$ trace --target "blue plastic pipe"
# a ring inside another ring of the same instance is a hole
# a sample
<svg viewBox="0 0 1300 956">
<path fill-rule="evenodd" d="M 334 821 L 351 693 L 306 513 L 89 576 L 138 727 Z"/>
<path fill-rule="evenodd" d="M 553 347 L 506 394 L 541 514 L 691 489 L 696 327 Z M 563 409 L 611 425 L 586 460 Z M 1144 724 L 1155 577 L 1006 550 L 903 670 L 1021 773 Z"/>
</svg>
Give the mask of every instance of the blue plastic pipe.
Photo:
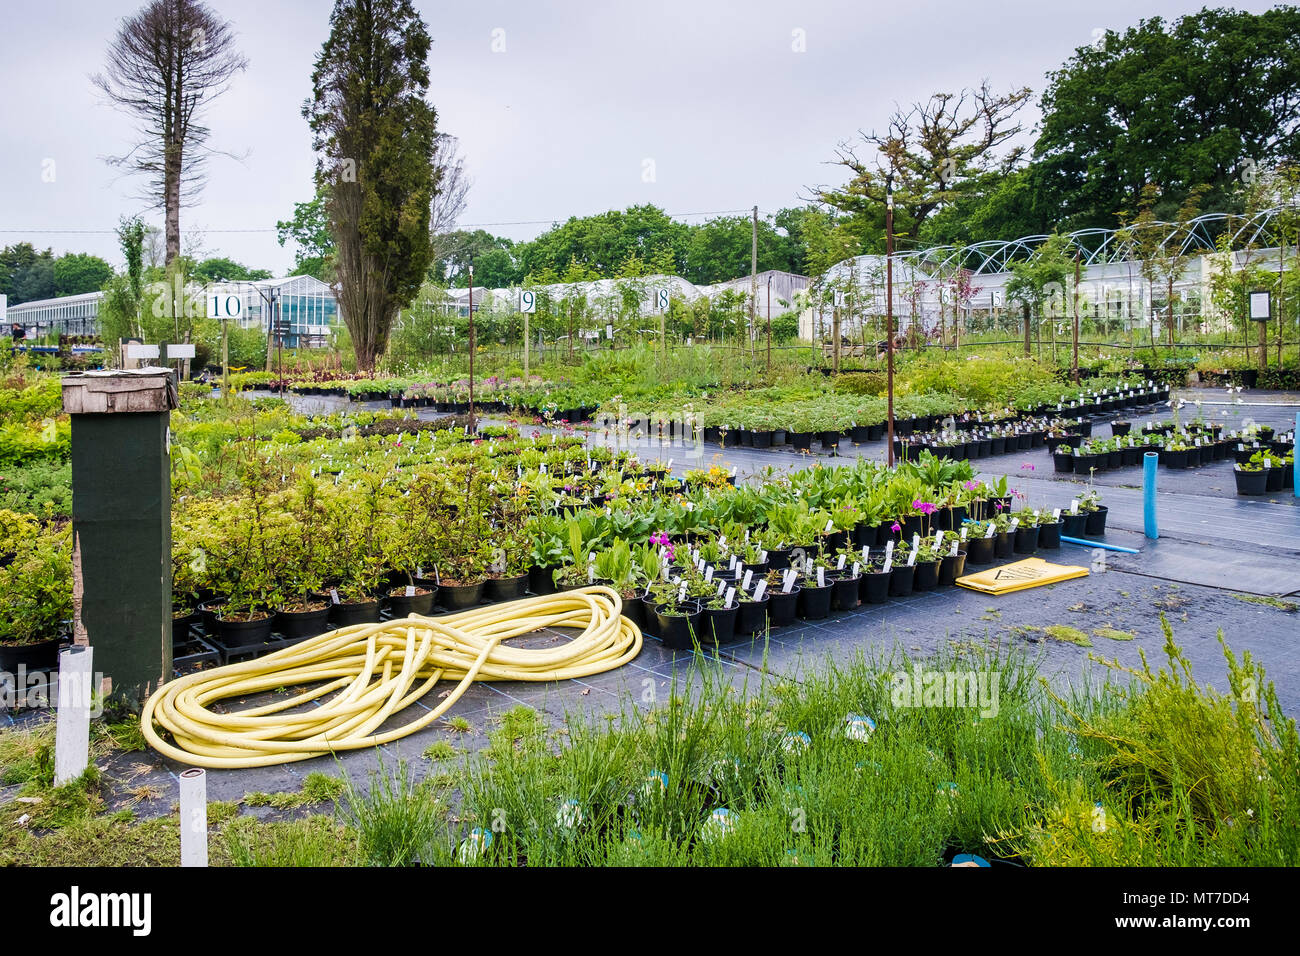
<svg viewBox="0 0 1300 956">
<path fill-rule="evenodd" d="M 1062 535 L 1060 539 L 1063 542 L 1086 547 L 1091 549 L 1096 548 L 1112 551 L 1131 554 L 1139 554 L 1140 550 L 1091 540 L 1079 539 Z"/>
<path fill-rule="evenodd" d="M 1157 512 L 1156 502 L 1157 492 L 1157 475 L 1158 453 L 1148 451 L 1144 455 L 1144 476 L 1143 485 L 1144 507 L 1144 522 L 1145 536 L 1151 540 L 1158 539 Z"/>
<path fill-rule="evenodd" d="M 1300 438 L 1300 412 L 1298 412 L 1296 416 L 1296 427 L 1293 438 Z M 1295 482 L 1293 477 L 1293 492 L 1297 498 L 1300 498 L 1300 483 Z M 1293 466 L 1293 476 L 1294 474 L 1294 464 Z"/>
</svg>

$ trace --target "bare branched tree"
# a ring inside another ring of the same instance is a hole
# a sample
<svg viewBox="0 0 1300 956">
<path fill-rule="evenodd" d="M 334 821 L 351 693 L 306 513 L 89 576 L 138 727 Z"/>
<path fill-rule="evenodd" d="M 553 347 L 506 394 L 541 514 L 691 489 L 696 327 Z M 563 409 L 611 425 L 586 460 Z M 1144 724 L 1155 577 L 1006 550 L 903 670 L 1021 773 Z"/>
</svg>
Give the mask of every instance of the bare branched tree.
<svg viewBox="0 0 1300 956">
<path fill-rule="evenodd" d="M 203 187 L 202 164 L 215 151 L 206 146 L 211 130 L 200 122 L 203 108 L 227 89 L 234 76 L 248 67 L 246 58 L 236 50 L 234 28 L 199 0 L 151 0 L 137 14 L 125 19 L 109 48 L 105 72 L 92 76 L 92 81 L 113 103 L 135 117 L 140 141 L 125 155 L 108 159 L 113 164 L 151 177 L 146 198 L 165 212 L 166 264 L 181 253 L 180 214 L 183 186 L 187 200 Z"/>
<path fill-rule="evenodd" d="M 436 135 L 434 164 L 439 176 L 439 187 L 431 205 L 430 231 L 434 238 L 451 232 L 464 211 L 472 181 L 465 172 L 464 159 L 460 152 L 458 138 L 445 132 Z"/>
</svg>

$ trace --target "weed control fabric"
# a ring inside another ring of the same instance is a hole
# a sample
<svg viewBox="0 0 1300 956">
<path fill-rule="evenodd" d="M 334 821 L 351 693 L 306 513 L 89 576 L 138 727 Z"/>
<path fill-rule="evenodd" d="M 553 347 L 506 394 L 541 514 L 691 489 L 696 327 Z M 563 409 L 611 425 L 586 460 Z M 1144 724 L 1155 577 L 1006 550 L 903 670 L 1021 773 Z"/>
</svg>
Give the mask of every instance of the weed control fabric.
<svg viewBox="0 0 1300 956">
<path fill-rule="evenodd" d="M 380 746 L 418 731 L 444 715 L 475 680 L 550 681 L 582 677 L 618 668 L 636 658 L 643 644 L 639 627 L 621 615 L 621 597 L 611 588 L 595 586 L 436 617 L 413 617 L 337 629 L 261 658 L 188 675 L 165 684 L 148 699 L 140 719 L 143 732 L 153 748 L 179 762 L 210 768 L 243 768 L 299 761 L 334 752 Z M 402 726 L 377 732 L 392 716 L 426 695 L 439 680 L 456 680 L 458 685 L 434 708 Z M 531 649 L 502 646 L 503 641 L 551 626 L 581 629 L 573 640 L 553 648 Z M 220 702 L 282 688 L 315 685 L 282 701 L 224 714 L 211 708 Z M 171 734 L 171 743 L 158 730 Z"/>
</svg>

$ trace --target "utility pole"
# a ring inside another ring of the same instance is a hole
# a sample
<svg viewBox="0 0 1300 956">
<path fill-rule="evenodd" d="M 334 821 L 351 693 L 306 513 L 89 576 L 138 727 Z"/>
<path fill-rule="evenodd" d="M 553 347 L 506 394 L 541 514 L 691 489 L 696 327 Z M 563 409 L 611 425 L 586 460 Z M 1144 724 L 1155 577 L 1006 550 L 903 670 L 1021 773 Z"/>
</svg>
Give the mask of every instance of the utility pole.
<svg viewBox="0 0 1300 956">
<path fill-rule="evenodd" d="M 892 286 L 893 272 L 892 258 L 894 250 L 893 235 L 893 214 L 894 206 L 892 186 L 892 171 L 886 175 L 886 251 L 887 255 L 886 270 L 887 300 L 886 328 L 887 336 L 887 392 L 888 396 L 887 441 L 888 464 L 891 468 L 895 465 L 894 446 L 895 421 L 894 412 L 894 337 L 893 292 Z"/>
</svg>

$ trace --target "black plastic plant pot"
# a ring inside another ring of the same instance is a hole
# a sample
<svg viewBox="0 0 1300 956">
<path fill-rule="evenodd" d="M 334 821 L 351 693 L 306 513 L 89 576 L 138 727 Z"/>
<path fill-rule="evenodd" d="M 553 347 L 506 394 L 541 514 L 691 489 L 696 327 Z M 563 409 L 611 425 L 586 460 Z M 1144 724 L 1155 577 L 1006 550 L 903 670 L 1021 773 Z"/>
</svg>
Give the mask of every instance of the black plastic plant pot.
<svg viewBox="0 0 1300 956">
<path fill-rule="evenodd" d="M 869 434 L 870 430 L 868 426 L 856 425 L 850 429 L 850 440 L 856 444 L 861 444 L 870 441 Z"/>
<path fill-rule="evenodd" d="M 212 599 L 201 604 L 199 609 L 200 617 L 205 633 L 214 637 L 219 634 L 220 626 L 217 615 L 225 602 L 224 599 Z"/>
<path fill-rule="evenodd" d="M 944 510 L 939 513 L 944 516 L 943 530 L 948 531 L 958 531 L 964 522 L 968 515 L 966 506 L 962 505 L 957 505 Z"/>
<path fill-rule="evenodd" d="M 819 433 L 819 438 L 822 445 L 825 450 L 834 450 L 837 448 L 842 436 L 838 431 L 824 431 Z"/>
<path fill-rule="evenodd" d="M 1079 538 L 1086 534 L 1087 513 L 1080 512 L 1076 514 L 1062 513 L 1062 522 L 1063 526 L 1061 534 L 1066 537 Z"/>
<path fill-rule="evenodd" d="M 1123 466 L 1124 462 L 1123 449 L 1114 449 L 1107 453 L 1107 463 L 1109 469 L 1117 469 Z"/>
<path fill-rule="evenodd" d="M 833 589 L 831 583 L 821 587 L 813 585 L 806 585 L 802 587 L 798 603 L 798 615 L 805 620 L 820 620 L 829 616 Z"/>
<path fill-rule="evenodd" d="M 868 441 L 878 441 L 883 439 L 887 427 L 885 423 L 879 423 L 868 426 Z"/>
<path fill-rule="evenodd" d="M 399 593 L 388 595 L 388 605 L 393 618 L 404 618 L 413 615 L 427 616 L 432 612 L 437 594 L 437 588 L 430 588 L 426 587 L 421 588 L 427 593 L 417 593 L 408 597 L 402 588 Z"/>
<path fill-rule="evenodd" d="M 0 672 L 16 674 L 20 666 L 27 671 L 58 669 L 59 664 L 59 655 L 63 639 L 55 638 L 50 640 L 20 645 L 0 645 Z M 20 695 L 23 688 L 18 688 Z"/>
<path fill-rule="evenodd" d="M 1162 449 L 1160 453 L 1160 464 L 1172 469 L 1184 469 L 1188 467 L 1189 455 L 1189 450 Z"/>
<path fill-rule="evenodd" d="M 769 559 L 769 562 L 747 563 L 742 564 L 742 577 L 745 570 L 752 572 L 753 579 L 756 580 L 760 577 L 766 575 L 771 568 L 771 563 Z"/>
<path fill-rule="evenodd" d="M 246 621 L 218 619 L 221 641 L 228 646 L 245 646 L 263 643 L 270 639 L 274 620 L 274 616 L 268 613 L 258 618 Z M 377 602 L 375 602 L 377 619 Z"/>
<path fill-rule="evenodd" d="M 1134 446 L 1122 448 L 1122 464 L 1125 466 L 1132 466 L 1141 464 L 1142 458 L 1144 451 L 1143 447 Z"/>
<path fill-rule="evenodd" d="M 439 604 L 449 611 L 458 611 L 476 607 L 481 601 L 485 582 L 480 581 L 472 584 L 449 585 L 444 583 L 440 587 L 437 595 Z"/>
<path fill-rule="evenodd" d="M 640 625 L 644 636 L 659 637 L 657 616 L 655 612 L 657 604 L 647 593 L 633 600 L 641 607 L 640 615 L 644 622 Z"/>
<path fill-rule="evenodd" d="M 741 636 L 748 636 L 761 633 L 767 629 L 768 623 L 768 609 L 771 598 L 765 594 L 761 601 L 747 601 L 740 604 L 736 624 L 736 633 Z"/>
<path fill-rule="evenodd" d="M 517 600 L 524 597 L 525 589 L 529 581 L 529 574 L 521 574 L 516 576 L 506 577 L 490 577 L 484 581 L 483 596 L 489 602 L 499 602 Z"/>
<path fill-rule="evenodd" d="M 993 538 L 994 542 L 995 558 L 999 559 L 1012 557 L 1014 553 L 1014 539 L 1012 535 L 1005 531 L 999 531 Z"/>
<path fill-rule="evenodd" d="M 833 553 L 840 550 L 847 544 L 848 538 L 848 532 L 842 530 L 833 532 L 827 535 L 825 540 L 826 548 L 828 553 Z"/>
<path fill-rule="evenodd" d="M 1262 470 L 1266 477 L 1266 492 L 1270 493 L 1275 492 L 1279 492 L 1284 488 L 1285 468 L 1266 468 Z"/>
<path fill-rule="evenodd" d="M 296 639 L 318 635 L 326 630 L 330 609 L 328 604 L 315 610 L 288 611 L 281 609 L 276 614 L 273 629 L 287 638 Z"/>
<path fill-rule="evenodd" d="M 968 539 L 966 543 L 967 560 L 972 564 L 991 564 L 995 559 L 995 539 L 991 537 L 980 537 Z"/>
<path fill-rule="evenodd" d="M 1132 426 L 1132 422 L 1111 422 L 1112 435 L 1116 437 L 1127 436 L 1130 432 Z"/>
<path fill-rule="evenodd" d="M 940 566 L 938 582 L 940 586 L 951 586 L 955 584 L 956 579 L 964 574 L 968 553 L 960 550 L 956 555 L 948 555 L 943 557 Z"/>
<path fill-rule="evenodd" d="M 853 610 L 857 607 L 860 599 L 860 583 L 861 575 L 848 576 L 835 580 L 832 584 L 832 603 L 835 609 L 843 611 Z"/>
<path fill-rule="evenodd" d="M 1030 554 L 1037 550 L 1039 534 L 1038 526 L 1030 527 L 1017 527 L 1015 532 L 1014 551 L 1018 554 Z"/>
<path fill-rule="evenodd" d="M 773 432 L 770 430 L 761 430 L 752 432 L 752 444 L 755 449 L 765 449 L 770 448 L 772 444 Z"/>
<path fill-rule="evenodd" d="M 791 548 L 783 548 L 781 549 L 773 549 L 768 552 L 769 565 L 772 570 L 784 570 L 789 568 Z"/>
<path fill-rule="evenodd" d="M 730 607 L 722 608 L 704 608 L 704 639 L 714 643 L 721 644 L 730 642 L 736 637 L 737 623 L 740 608 L 739 604 L 733 603 Z"/>
<path fill-rule="evenodd" d="M 699 609 L 698 603 L 689 602 L 685 604 L 658 605 L 655 610 L 658 635 L 665 645 L 673 649 L 688 650 L 692 649 L 695 641 L 699 639 L 703 614 Z"/>
<path fill-rule="evenodd" d="M 1106 506 L 1100 506 L 1097 510 L 1088 512 L 1086 521 L 1085 534 L 1091 537 L 1104 536 L 1105 532 L 1108 509 Z"/>
<path fill-rule="evenodd" d="M 802 589 L 800 585 L 794 585 L 789 592 L 777 591 L 771 592 L 769 600 L 769 618 L 772 628 L 790 625 L 796 620 L 799 603 L 799 599 Z"/>
<path fill-rule="evenodd" d="M 330 604 L 328 621 L 337 627 L 344 627 L 357 624 L 375 623 L 380 620 L 380 601 L 375 598 L 364 601 Z"/>
<path fill-rule="evenodd" d="M 914 566 L 915 572 L 913 583 L 913 591 L 933 591 L 938 585 L 939 580 L 940 562 L 938 558 L 930 561 L 917 561 Z"/>
<path fill-rule="evenodd" d="M 623 596 L 622 601 L 621 614 L 644 632 L 646 624 L 645 606 L 638 594 L 630 596 Z"/>
<path fill-rule="evenodd" d="M 1042 549 L 1059 549 L 1061 545 L 1062 521 L 1042 523 L 1038 529 L 1038 547 Z"/>
<path fill-rule="evenodd" d="M 1060 473 L 1072 473 L 1074 470 L 1074 455 L 1068 452 L 1063 452 L 1057 451 L 1052 454 L 1055 472 Z"/>
<path fill-rule="evenodd" d="M 559 569 L 559 565 L 548 565 L 539 567 L 531 567 L 528 573 L 528 590 L 535 595 L 543 595 L 555 593 L 556 589 L 553 578 L 554 571 Z"/>
<path fill-rule="evenodd" d="M 791 445 L 797 450 L 810 450 L 813 436 L 812 432 L 788 432 L 788 439 Z"/>
<path fill-rule="evenodd" d="M 851 536 L 855 549 L 859 549 L 864 546 L 871 547 L 876 547 L 877 531 L 876 526 L 861 521 L 853 530 Z"/>
<path fill-rule="evenodd" d="M 915 576 L 915 567 L 904 565 L 893 566 L 890 576 L 889 595 L 898 597 L 911 595 L 913 589 L 913 584 Z"/>
<path fill-rule="evenodd" d="M 748 429 L 738 429 L 738 436 L 740 447 L 753 447 L 754 443 L 754 433 Z"/>
<path fill-rule="evenodd" d="M 922 534 L 924 532 L 921 516 L 918 515 L 906 516 L 901 523 L 902 527 L 901 536 L 903 540 L 910 541 L 914 535 Z"/>
<path fill-rule="evenodd" d="M 1006 440 L 1005 436 L 998 436 L 991 439 L 990 455 L 995 456 L 1004 454 L 1006 451 Z"/>
<path fill-rule="evenodd" d="M 863 603 L 876 604 L 887 603 L 892 573 L 878 570 L 869 570 L 860 575 L 860 599 Z"/>
<path fill-rule="evenodd" d="M 180 643 L 190 639 L 190 628 L 202 619 L 197 610 L 178 617 L 174 615 L 172 621 L 172 635 L 174 643 Z"/>
</svg>

